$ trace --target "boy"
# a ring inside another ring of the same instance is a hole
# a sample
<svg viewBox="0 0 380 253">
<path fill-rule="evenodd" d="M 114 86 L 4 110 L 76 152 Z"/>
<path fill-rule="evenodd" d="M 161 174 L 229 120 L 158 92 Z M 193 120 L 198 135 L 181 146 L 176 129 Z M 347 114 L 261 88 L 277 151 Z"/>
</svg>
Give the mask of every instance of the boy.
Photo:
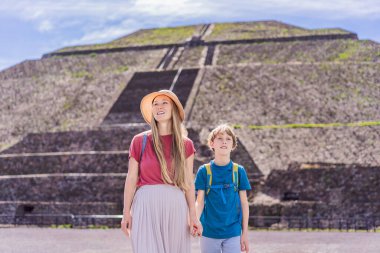
<svg viewBox="0 0 380 253">
<path fill-rule="evenodd" d="M 225 124 L 222 124 L 210 132 L 208 139 L 208 146 L 213 150 L 215 157 L 209 164 L 202 165 L 199 169 L 196 176 L 195 185 L 197 192 L 197 196 L 196 205 L 198 218 L 200 218 L 203 228 L 203 232 L 201 240 L 201 253 L 234 253 L 242 251 L 249 252 L 248 227 L 249 209 L 246 190 L 251 189 L 244 167 L 232 162 L 230 158 L 231 151 L 235 149 L 237 145 L 237 140 L 232 128 Z"/>
</svg>

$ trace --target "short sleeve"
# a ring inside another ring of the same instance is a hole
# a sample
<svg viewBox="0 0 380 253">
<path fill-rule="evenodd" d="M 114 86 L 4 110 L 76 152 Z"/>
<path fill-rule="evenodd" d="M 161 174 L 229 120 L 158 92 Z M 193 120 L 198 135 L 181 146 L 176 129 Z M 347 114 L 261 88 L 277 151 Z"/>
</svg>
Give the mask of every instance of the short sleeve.
<svg viewBox="0 0 380 253">
<path fill-rule="evenodd" d="M 194 146 L 193 141 L 188 138 L 185 138 L 185 157 L 187 158 L 194 154 L 196 151 Z"/>
<path fill-rule="evenodd" d="M 240 166 L 239 167 L 239 172 L 238 170 L 239 176 L 239 190 L 251 190 L 251 187 L 245 170 L 244 167 Z"/>
<path fill-rule="evenodd" d="M 137 162 L 140 162 L 140 156 L 142 145 L 142 136 L 137 135 L 135 136 L 134 136 L 131 142 L 129 150 L 129 160 L 132 156 Z"/>
<path fill-rule="evenodd" d="M 198 190 L 205 190 L 206 188 L 206 170 L 203 164 L 202 166 L 200 166 L 196 175 L 195 182 L 195 189 Z"/>
</svg>

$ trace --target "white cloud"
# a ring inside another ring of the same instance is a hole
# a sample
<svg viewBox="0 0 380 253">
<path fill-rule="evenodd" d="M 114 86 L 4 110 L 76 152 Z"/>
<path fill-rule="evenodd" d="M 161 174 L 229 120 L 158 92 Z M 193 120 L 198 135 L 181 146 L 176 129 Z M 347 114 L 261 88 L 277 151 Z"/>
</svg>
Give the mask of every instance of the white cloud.
<svg viewBox="0 0 380 253">
<path fill-rule="evenodd" d="M 52 23 L 48 20 L 44 20 L 39 24 L 38 29 L 41 32 L 46 32 L 50 31 L 54 28 Z"/>
<path fill-rule="evenodd" d="M 163 1 L 151 0 L 137 0 L 132 9 L 137 13 L 141 13 L 145 15 L 153 16 L 159 16 L 163 17 L 168 15 L 175 16 L 184 16 L 184 17 L 188 16 L 195 17 L 207 15 L 212 14 L 213 10 L 209 8 L 212 6 L 206 2 L 208 1 L 184 0 L 167 0 Z"/>
<path fill-rule="evenodd" d="M 379 20 L 380 14 L 380 7 L 379 0 L 268 0 L 264 1 L 252 0 L 107 0 L 17 0 L 0 0 L 0 7 L 1 18 L 8 17 L 15 19 L 25 20 L 33 25 L 38 32 L 51 35 L 48 43 L 43 43 L 49 50 L 69 45 L 88 44 L 106 42 L 125 35 L 141 28 L 172 26 L 176 24 L 190 24 L 194 22 L 200 23 L 205 22 L 250 20 L 271 19 L 280 19 L 286 17 L 293 17 L 320 20 L 349 20 L 354 23 L 356 19 L 362 22 Z M 18 61 L 0 59 L 0 69 L 13 64 Z M 35 49 L 32 54 L 37 54 Z"/>
<path fill-rule="evenodd" d="M 288 16 L 333 19 L 355 18 L 374 19 L 380 17 L 380 5 L 378 0 L 321 0 L 317 1 L 303 0 L 270 0 L 264 1 L 248 0 L 233 1 L 229 0 L 121 0 L 98 1 L 94 0 L 58 0 L 54 1 L 40 0 L 1 0 L 0 5 L 0 12 L 22 19 L 33 21 L 39 32 L 50 32 L 54 30 L 58 31 L 72 27 L 79 30 L 82 35 L 76 42 L 81 43 L 94 42 L 98 40 L 112 39 L 130 31 L 122 21 L 126 20 L 136 22 L 132 27 L 137 29 L 148 26 L 160 27 L 188 20 L 234 20 L 253 20 L 265 17 Z"/>
<path fill-rule="evenodd" d="M 107 42 L 113 39 L 123 36 L 132 32 L 140 28 L 137 24 L 133 24 L 133 22 L 124 21 L 119 25 L 113 26 L 109 26 L 99 30 L 90 31 L 86 33 L 80 38 L 75 40 L 65 41 L 63 44 L 63 46 L 79 45 L 84 44 L 90 44 L 94 43 Z"/>
<path fill-rule="evenodd" d="M 207 15 L 233 14 L 237 11 L 244 12 L 251 11 L 253 15 L 264 11 L 270 13 L 280 13 L 285 15 L 290 14 L 309 12 L 317 12 L 321 14 L 325 13 L 336 14 L 331 16 L 332 19 L 337 16 L 343 18 L 353 17 L 372 18 L 377 18 L 380 13 L 380 5 L 378 0 L 321 0 L 317 1 L 305 0 L 269 0 L 265 1 L 245 0 L 240 1 L 222 0 L 163 0 L 159 1 L 155 0 L 131 0 L 127 1 L 123 0 L 96 1 L 92 0 L 57 0 L 53 2 L 49 2 L 45 0 L 2 0 L 0 4 L 0 11 L 10 12 L 21 17 L 34 20 L 38 19 L 55 18 L 84 17 L 96 17 L 106 20 L 122 18 L 126 15 L 133 16 L 137 16 L 141 14 L 152 16 L 167 16 L 165 15 L 179 16 L 183 15 L 188 16 L 195 17 Z"/>
<path fill-rule="evenodd" d="M 336 19 L 353 18 L 374 19 L 379 18 L 380 12 L 380 5 L 378 0 L 320 0 L 316 1 L 310 0 L 278 0 L 256 1 L 245 0 L 239 1 L 235 4 L 231 4 L 231 1 L 227 0 L 215 1 L 214 6 L 218 11 L 214 13 L 221 11 L 223 13 L 230 13 L 238 11 L 243 12 L 251 12 L 253 16 L 257 14 L 265 14 L 273 16 L 274 14 L 283 15 L 294 15 L 315 18 L 321 17 L 332 20 Z"/>
</svg>

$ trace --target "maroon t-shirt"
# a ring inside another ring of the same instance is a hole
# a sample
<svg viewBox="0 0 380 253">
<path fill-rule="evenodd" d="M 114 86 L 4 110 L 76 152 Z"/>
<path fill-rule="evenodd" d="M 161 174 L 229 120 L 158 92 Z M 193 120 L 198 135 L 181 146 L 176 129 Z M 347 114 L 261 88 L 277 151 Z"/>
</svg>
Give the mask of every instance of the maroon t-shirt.
<svg viewBox="0 0 380 253">
<path fill-rule="evenodd" d="M 149 132 L 144 152 L 140 163 L 140 157 L 142 146 L 143 137 L 144 133 L 141 133 L 134 136 L 131 143 L 129 153 L 129 158 L 132 157 L 139 163 L 139 178 L 137 186 L 149 185 L 160 184 L 165 184 L 161 176 L 161 168 L 153 146 L 152 136 L 150 132 Z M 172 134 L 160 136 L 162 143 L 165 157 L 168 168 L 169 174 L 172 175 L 173 173 L 171 166 L 171 162 Z M 185 157 L 187 158 L 196 152 L 193 143 L 189 138 L 185 137 L 184 139 L 185 151 Z"/>
</svg>

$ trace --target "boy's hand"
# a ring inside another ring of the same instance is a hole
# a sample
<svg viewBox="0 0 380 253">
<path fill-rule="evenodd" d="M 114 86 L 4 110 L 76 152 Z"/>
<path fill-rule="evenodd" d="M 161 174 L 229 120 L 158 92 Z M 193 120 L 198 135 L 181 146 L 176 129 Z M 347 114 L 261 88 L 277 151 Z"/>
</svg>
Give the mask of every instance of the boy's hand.
<svg viewBox="0 0 380 253">
<path fill-rule="evenodd" d="M 249 245 L 248 234 L 247 232 L 243 232 L 241 236 L 241 242 L 240 240 L 241 247 L 241 251 L 244 252 L 248 253 L 249 251 Z"/>
<path fill-rule="evenodd" d="M 194 222 L 192 219 L 190 226 L 190 232 L 193 237 L 200 236 L 202 235 L 203 229 L 203 228 L 200 222 L 196 220 Z"/>
</svg>

